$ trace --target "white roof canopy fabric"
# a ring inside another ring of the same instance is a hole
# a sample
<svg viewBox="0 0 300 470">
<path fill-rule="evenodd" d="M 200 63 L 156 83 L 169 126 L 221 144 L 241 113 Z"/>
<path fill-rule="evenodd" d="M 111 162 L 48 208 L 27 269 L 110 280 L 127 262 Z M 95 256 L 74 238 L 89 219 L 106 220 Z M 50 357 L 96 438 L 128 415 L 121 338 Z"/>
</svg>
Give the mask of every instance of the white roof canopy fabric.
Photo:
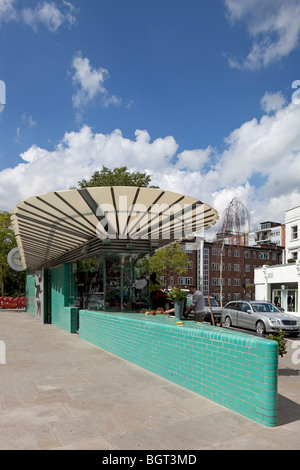
<svg viewBox="0 0 300 470">
<path fill-rule="evenodd" d="M 172 192 L 154 188 L 144 188 L 115 186 L 117 187 L 95 187 L 54 192 L 30 198 L 16 205 L 12 212 L 12 222 L 23 264 L 25 268 L 30 269 L 48 262 L 97 238 L 101 240 L 149 240 L 166 244 L 173 240 L 191 237 L 215 224 L 219 218 L 217 212 L 211 207 L 196 199 Z"/>
</svg>

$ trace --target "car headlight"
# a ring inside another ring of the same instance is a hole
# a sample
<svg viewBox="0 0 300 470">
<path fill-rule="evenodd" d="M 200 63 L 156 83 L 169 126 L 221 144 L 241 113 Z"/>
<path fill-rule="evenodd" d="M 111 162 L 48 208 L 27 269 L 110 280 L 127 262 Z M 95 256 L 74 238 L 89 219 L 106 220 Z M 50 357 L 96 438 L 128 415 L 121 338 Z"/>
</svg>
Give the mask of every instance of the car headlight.
<svg viewBox="0 0 300 470">
<path fill-rule="evenodd" d="M 273 317 L 269 318 L 270 323 L 273 325 L 281 325 L 281 321 L 279 319 L 275 318 L 271 318 Z"/>
</svg>

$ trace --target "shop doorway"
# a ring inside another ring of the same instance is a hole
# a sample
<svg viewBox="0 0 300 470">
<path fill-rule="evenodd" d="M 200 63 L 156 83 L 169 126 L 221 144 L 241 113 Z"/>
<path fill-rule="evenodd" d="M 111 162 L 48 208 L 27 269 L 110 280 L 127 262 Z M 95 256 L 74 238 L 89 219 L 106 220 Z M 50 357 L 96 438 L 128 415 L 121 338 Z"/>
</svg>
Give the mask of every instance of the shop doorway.
<svg viewBox="0 0 300 470">
<path fill-rule="evenodd" d="M 298 291 L 295 289 L 288 289 L 287 292 L 287 311 L 290 312 L 297 312 L 298 310 Z"/>
<path fill-rule="evenodd" d="M 281 298 L 282 293 L 281 289 L 273 289 L 272 294 L 272 302 L 276 307 L 281 308 L 282 308 L 282 296 Z"/>
</svg>

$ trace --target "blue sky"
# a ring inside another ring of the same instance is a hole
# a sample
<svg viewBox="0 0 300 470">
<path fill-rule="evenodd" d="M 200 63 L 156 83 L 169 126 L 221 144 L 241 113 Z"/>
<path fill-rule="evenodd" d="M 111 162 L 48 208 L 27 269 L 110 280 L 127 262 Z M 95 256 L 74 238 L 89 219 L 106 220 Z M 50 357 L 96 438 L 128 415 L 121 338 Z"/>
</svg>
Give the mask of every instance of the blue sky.
<svg viewBox="0 0 300 470">
<path fill-rule="evenodd" d="M 253 226 L 264 220 L 284 221 L 284 211 L 300 203 L 300 109 L 297 92 L 300 87 L 300 0 L 157 0 L 0 0 L 0 79 L 6 84 L 6 104 L 0 108 L 0 210 L 11 210 L 15 204 L 28 197 L 50 191 L 67 189 L 103 165 L 113 168 L 125 164 L 129 169 L 150 172 L 153 183 L 165 189 L 195 196 L 214 206 L 221 214 L 233 196 L 239 197 L 249 210 Z"/>
</svg>

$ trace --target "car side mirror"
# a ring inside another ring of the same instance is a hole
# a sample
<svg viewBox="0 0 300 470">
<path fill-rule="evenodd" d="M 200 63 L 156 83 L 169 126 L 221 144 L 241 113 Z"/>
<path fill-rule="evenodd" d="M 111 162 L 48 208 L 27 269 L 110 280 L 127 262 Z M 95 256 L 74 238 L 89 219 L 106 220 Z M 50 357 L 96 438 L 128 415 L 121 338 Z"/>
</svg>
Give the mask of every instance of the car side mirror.
<svg viewBox="0 0 300 470">
<path fill-rule="evenodd" d="M 251 314 L 252 313 L 250 309 L 249 310 L 248 308 L 247 313 Z"/>
</svg>

